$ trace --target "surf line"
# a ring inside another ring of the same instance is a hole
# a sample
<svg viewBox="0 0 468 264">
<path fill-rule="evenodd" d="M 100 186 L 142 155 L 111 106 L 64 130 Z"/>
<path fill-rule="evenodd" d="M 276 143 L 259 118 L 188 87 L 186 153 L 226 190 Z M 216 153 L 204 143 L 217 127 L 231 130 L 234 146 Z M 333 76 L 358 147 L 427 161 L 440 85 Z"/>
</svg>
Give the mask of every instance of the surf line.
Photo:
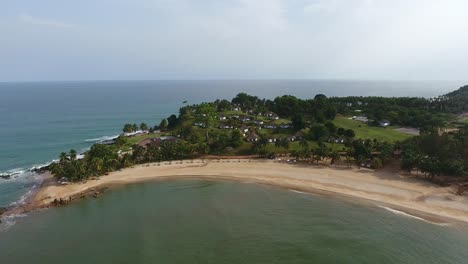
<svg viewBox="0 0 468 264">
<path fill-rule="evenodd" d="M 384 209 L 397 215 L 400 215 L 406 217 L 415 219 L 426 222 L 432 224 L 440 226 L 450 226 L 450 224 L 448 223 L 438 223 L 430 221 L 421 217 L 409 214 L 405 212 L 394 209 L 384 206 L 377 206 Z"/>
</svg>

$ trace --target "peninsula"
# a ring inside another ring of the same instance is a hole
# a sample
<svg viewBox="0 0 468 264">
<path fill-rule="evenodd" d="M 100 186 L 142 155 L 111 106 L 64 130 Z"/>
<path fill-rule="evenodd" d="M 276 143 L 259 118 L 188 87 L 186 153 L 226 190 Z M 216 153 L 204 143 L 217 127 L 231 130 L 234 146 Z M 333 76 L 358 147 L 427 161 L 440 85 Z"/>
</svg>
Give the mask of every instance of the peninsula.
<svg viewBox="0 0 468 264">
<path fill-rule="evenodd" d="M 179 115 L 172 115 L 153 126 L 143 124 L 124 124 L 121 136 L 95 144 L 82 156 L 74 150 L 61 153 L 59 160 L 46 168 L 54 177 L 47 180 L 25 210 L 63 204 L 87 195 L 98 196 L 103 188 L 122 184 L 165 179 L 193 178 L 242 181 L 273 185 L 288 188 L 295 191 L 332 193 L 360 198 L 423 215 L 427 218 L 448 218 L 468 222 L 468 200 L 464 195 L 468 171 L 468 127 L 464 118 L 468 101 L 468 85 L 454 92 L 432 99 L 418 98 L 351 97 L 329 98 L 321 94 L 306 100 L 287 95 L 268 100 L 241 93 L 230 101 L 224 100 L 184 106 L 180 108 Z"/>
</svg>

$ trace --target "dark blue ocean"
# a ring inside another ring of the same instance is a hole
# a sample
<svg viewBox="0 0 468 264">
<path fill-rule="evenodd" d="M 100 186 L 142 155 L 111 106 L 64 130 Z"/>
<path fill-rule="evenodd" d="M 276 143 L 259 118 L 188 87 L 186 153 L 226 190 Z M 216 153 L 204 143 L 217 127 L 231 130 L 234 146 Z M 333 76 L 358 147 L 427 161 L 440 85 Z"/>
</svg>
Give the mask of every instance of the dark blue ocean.
<svg viewBox="0 0 468 264">
<path fill-rule="evenodd" d="M 145 122 L 151 125 L 159 123 L 161 119 L 177 112 L 183 101 L 187 100 L 189 104 L 218 99 L 230 99 L 240 92 L 246 92 L 260 97 L 273 98 L 280 95 L 289 94 L 304 98 L 311 98 L 319 92 L 330 96 L 368 96 L 372 95 L 385 96 L 409 96 L 430 97 L 439 95 L 456 89 L 466 83 L 453 81 L 367 81 L 323 80 L 215 80 L 211 81 L 116 81 L 0 83 L 0 173 L 16 174 L 9 179 L 0 180 L 0 208 L 22 200 L 32 187 L 37 186 L 41 180 L 39 176 L 26 172 L 29 168 L 50 162 L 57 157 L 60 152 L 73 148 L 80 152 L 85 151 L 93 143 L 106 137 L 119 134 L 124 123 L 138 123 Z"/>
</svg>

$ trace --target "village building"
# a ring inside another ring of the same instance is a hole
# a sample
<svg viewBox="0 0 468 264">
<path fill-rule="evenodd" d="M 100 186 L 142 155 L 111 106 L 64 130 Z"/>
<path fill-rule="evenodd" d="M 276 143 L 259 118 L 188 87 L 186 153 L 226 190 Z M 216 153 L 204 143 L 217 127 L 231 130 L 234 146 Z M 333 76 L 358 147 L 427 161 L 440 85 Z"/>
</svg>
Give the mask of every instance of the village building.
<svg viewBox="0 0 468 264">
<path fill-rule="evenodd" d="M 383 127 L 386 127 L 391 125 L 390 121 L 386 120 L 383 120 L 379 122 L 379 125 Z"/>
<path fill-rule="evenodd" d="M 304 134 L 303 132 L 299 131 L 294 135 L 294 136 L 296 140 L 303 140 L 305 135 Z"/>
<path fill-rule="evenodd" d="M 255 120 L 254 123 L 258 125 L 263 125 L 264 123 L 264 122 L 259 120 Z"/>
<path fill-rule="evenodd" d="M 370 120 L 365 116 L 354 116 L 351 118 L 357 121 L 359 121 L 364 123 L 368 123 Z"/>
<path fill-rule="evenodd" d="M 259 140 L 259 136 L 255 133 L 251 133 L 250 135 L 246 137 L 246 141 L 251 142 L 255 142 Z"/>
<path fill-rule="evenodd" d="M 268 129 L 275 129 L 278 127 L 276 125 L 268 124 L 266 125 L 264 125 L 263 128 Z"/>
<path fill-rule="evenodd" d="M 144 139 L 136 144 L 142 147 L 146 147 L 150 145 L 152 145 L 158 147 L 165 141 L 169 141 L 172 142 L 177 140 L 177 138 L 172 136 L 165 136 L 161 137 L 155 138 L 150 138 Z"/>
<path fill-rule="evenodd" d="M 205 128 L 207 126 L 203 123 L 199 122 L 195 122 L 193 125 L 193 126 Z"/>
<path fill-rule="evenodd" d="M 240 116 L 239 119 L 241 122 L 247 122 L 251 120 L 251 118 L 247 116 Z"/>
</svg>

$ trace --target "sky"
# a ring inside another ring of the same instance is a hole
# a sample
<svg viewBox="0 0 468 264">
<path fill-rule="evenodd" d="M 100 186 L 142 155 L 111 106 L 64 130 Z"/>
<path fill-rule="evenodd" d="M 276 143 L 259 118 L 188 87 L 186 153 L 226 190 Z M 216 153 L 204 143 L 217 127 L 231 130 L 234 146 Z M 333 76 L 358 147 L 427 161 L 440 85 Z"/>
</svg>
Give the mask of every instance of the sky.
<svg viewBox="0 0 468 264">
<path fill-rule="evenodd" d="M 174 0 L 85 0 L 75 1 L 53 0 L 1 0 L 0 5 L 0 81 L 119 80 L 196 79 L 374 79 L 397 80 L 468 80 L 468 1 L 464 0 Z"/>
</svg>

